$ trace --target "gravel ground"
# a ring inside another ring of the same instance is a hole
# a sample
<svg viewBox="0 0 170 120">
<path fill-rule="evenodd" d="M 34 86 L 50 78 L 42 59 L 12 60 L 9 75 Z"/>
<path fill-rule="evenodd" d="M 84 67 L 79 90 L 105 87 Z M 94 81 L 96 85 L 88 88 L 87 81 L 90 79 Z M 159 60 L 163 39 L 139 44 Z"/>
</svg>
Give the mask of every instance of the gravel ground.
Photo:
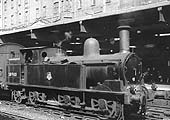
<svg viewBox="0 0 170 120">
<path fill-rule="evenodd" d="M 17 120 L 15 119 L 11 118 L 5 115 L 0 112 L 0 120 Z"/>
<path fill-rule="evenodd" d="M 29 107 L 25 105 L 9 104 L 4 104 L 4 103 L 2 100 L 0 103 L 0 118 L 2 117 L 4 118 L 0 119 L 1 120 L 13 120 L 15 119 L 11 119 L 9 115 L 9 117 L 5 116 L 4 117 L 2 113 L 12 114 L 16 116 L 19 116 L 27 118 L 34 120 L 73 120 L 75 119 L 65 117 L 65 116 L 60 115 L 56 115 L 48 112 L 43 112 L 40 110 L 34 109 L 33 107 Z"/>
</svg>

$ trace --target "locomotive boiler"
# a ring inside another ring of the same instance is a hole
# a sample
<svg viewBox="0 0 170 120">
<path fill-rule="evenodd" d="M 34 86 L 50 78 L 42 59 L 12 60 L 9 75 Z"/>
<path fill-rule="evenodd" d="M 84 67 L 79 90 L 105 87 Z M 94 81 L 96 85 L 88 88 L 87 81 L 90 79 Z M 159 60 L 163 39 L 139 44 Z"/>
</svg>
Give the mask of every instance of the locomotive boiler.
<svg viewBox="0 0 170 120">
<path fill-rule="evenodd" d="M 48 101 L 52 100 L 58 103 L 59 106 L 69 108 L 83 112 L 87 112 L 100 117 L 101 118 L 109 118 L 118 120 L 127 118 L 130 114 L 134 114 L 139 115 L 145 114 L 146 106 L 146 98 L 147 94 L 146 89 L 143 85 L 141 79 L 142 71 L 141 64 L 141 59 L 134 53 L 129 52 L 129 26 L 121 26 L 119 34 L 120 36 L 120 51 L 121 52 L 107 55 L 100 55 L 100 46 L 98 42 L 95 38 L 89 38 L 85 41 L 84 46 L 84 52 L 83 56 L 65 56 L 63 51 L 58 48 L 39 47 L 29 48 L 24 48 L 20 50 L 21 58 L 17 64 L 11 61 L 7 66 L 7 74 L 6 85 L 12 92 L 11 96 L 13 100 L 19 103 L 23 102 L 27 102 L 32 104 L 36 104 L 38 102 L 43 102 L 48 103 Z"/>
</svg>

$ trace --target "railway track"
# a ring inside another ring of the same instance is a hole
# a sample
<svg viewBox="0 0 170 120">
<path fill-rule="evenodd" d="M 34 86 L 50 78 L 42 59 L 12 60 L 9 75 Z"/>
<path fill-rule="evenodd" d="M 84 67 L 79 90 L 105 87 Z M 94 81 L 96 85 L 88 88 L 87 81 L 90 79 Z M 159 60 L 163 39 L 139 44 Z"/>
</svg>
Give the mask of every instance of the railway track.
<svg viewBox="0 0 170 120">
<path fill-rule="evenodd" d="M 9 108 L 11 109 L 16 108 L 13 110 L 4 110 L 1 106 L 0 113 L 2 113 L 2 116 L 7 116 L 13 120 L 13 119 L 15 120 L 57 120 L 55 119 L 60 120 L 100 120 L 97 116 L 88 114 L 75 112 L 67 109 L 67 110 L 63 108 L 52 105 L 41 105 L 39 104 L 35 106 L 22 104 L 18 104 L 14 102 L 8 101 L 1 101 L 1 105 L 2 103 L 5 108 L 11 107 Z M 20 112 L 21 110 L 26 112 L 22 115 L 18 113 L 19 112 Z M 40 115 L 35 115 L 35 113 L 37 113 Z M 10 112 L 12 111 L 16 111 L 14 112 Z M 42 116 L 44 116 L 44 119 L 43 118 Z M 29 116 L 28 114 L 29 112 Z"/>
<path fill-rule="evenodd" d="M 11 120 L 11 119 L 14 120 L 32 120 L 32 119 L 18 115 L 13 114 L 4 112 L 0 112 L 0 115 L 5 117 Z"/>
<path fill-rule="evenodd" d="M 14 111 L 18 110 L 19 112 L 22 111 L 28 111 L 29 114 L 32 114 L 30 115 L 23 115 L 15 113 L 8 111 L 2 110 L 1 106 L 0 109 L 0 114 L 3 116 L 8 116 L 8 118 L 16 120 L 37 120 L 42 120 L 41 118 L 44 116 L 51 116 L 48 118 L 52 118 L 49 120 L 53 120 L 53 118 L 55 118 L 54 120 L 57 118 L 57 120 L 109 120 L 101 116 L 99 116 L 94 112 L 85 111 L 85 110 L 78 111 L 78 108 L 72 109 L 67 106 L 68 107 L 61 107 L 60 105 L 50 104 L 38 104 L 35 106 L 28 104 L 27 105 L 23 104 L 18 104 L 14 102 L 10 101 L 1 101 L 1 103 L 0 105 L 3 104 L 5 108 L 7 106 L 11 108 L 12 110 L 14 107 Z M 170 112 L 170 109 L 156 106 L 148 106 L 147 110 L 146 115 L 147 116 L 143 117 L 138 116 L 137 118 L 129 119 L 131 120 L 135 119 L 134 120 L 138 119 L 139 120 L 170 120 L 170 117 L 168 117 Z M 33 114 L 29 112 L 31 111 L 37 113 L 42 117 L 39 119 L 39 115 L 38 117 L 29 117 L 32 116 L 36 116 Z M 117 120 L 123 120 L 121 118 Z M 48 120 L 46 119 L 43 120 Z"/>
<path fill-rule="evenodd" d="M 147 110 L 146 116 L 146 120 L 170 120 L 170 109 L 165 107 L 153 106 L 149 106 Z"/>
<path fill-rule="evenodd" d="M 43 116 L 47 116 L 46 115 L 50 116 L 50 119 L 43 119 L 46 120 L 53 120 L 53 118 L 55 118 L 54 120 L 58 119 L 56 120 L 110 120 L 107 118 L 103 118 L 105 117 L 99 116 L 94 112 L 82 111 L 84 110 L 80 111 L 73 109 L 69 108 L 61 107 L 57 105 L 49 104 L 39 104 L 35 106 L 28 104 L 27 105 L 23 104 L 18 104 L 14 102 L 8 101 L 3 101 L 0 103 L 6 105 L 4 106 L 8 106 L 14 109 L 20 111 L 20 110 L 25 111 L 23 110 L 28 111 L 30 115 L 22 115 L 15 113 L 11 113 L 7 111 L 4 111 L 0 110 L 0 111 L 4 116 L 8 116 L 13 120 L 44 120 L 38 117 L 40 116 L 36 117 L 29 117 L 32 116 L 37 116 L 31 113 L 30 112 L 31 111 L 35 113 L 37 113 Z M 157 114 L 153 111 L 154 107 L 153 109 L 149 108 L 147 112 L 146 118 L 142 117 L 138 117 L 134 116 L 129 120 L 137 120 L 135 119 L 142 120 L 164 120 L 157 117 L 153 117 L 153 115 L 154 114 Z M 123 120 L 121 118 L 117 120 Z M 153 112 L 154 113 L 152 115 L 151 113 Z M 168 118 L 167 120 L 169 120 Z"/>
<path fill-rule="evenodd" d="M 13 119 L 16 120 L 57 120 L 55 119 L 60 120 L 68 120 L 66 119 L 60 118 L 59 114 L 57 115 L 50 114 L 49 112 L 47 113 L 48 110 L 47 109 L 45 113 L 42 109 L 41 109 L 38 107 L 28 106 L 24 104 L 18 104 L 14 102 L 8 101 L 1 101 L 0 110 L 0 114 L 1 112 L 3 117 L 3 115 L 5 116 L 9 116 L 9 120 L 11 118 L 13 120 Z"/>
<path fill-rule="evenodd" d="M 74 108 L 74 109 L 71 107 L 66 106 L 54 105 L 48 104 L 44 105 L 40 104 L 39 106 L 38 104 L 38 108 L 39 108 L 44 111 L 48 113 L 49 112 L 53 114 L 56 114 L 62 116 L 62 118 L 64 117 L 68 117 L 72 119 L 73 120 L 98 120 L 105 119 L 105 120 L 107 119 L 98 115 L 100 114 L 94 114 L 96 113 L 85 110 L 81 110 L 78 108 Z M 108 117 L 107 120 L 109 120 Z"/>
<path fill-rule="evenodd" d="M 64 119 L 65 118 L 69 118 L 69 120 L 71 119 L 72 120 L 100 120 L 98 117 L 98 116 L 86 113 L 80 112 L 76 112 L 72 110 L 64 109 L 63 109 L 59 107 L 45 106 L 41 106 L 39 109 L 44 112 L 57 115 Z"/>
</svg>

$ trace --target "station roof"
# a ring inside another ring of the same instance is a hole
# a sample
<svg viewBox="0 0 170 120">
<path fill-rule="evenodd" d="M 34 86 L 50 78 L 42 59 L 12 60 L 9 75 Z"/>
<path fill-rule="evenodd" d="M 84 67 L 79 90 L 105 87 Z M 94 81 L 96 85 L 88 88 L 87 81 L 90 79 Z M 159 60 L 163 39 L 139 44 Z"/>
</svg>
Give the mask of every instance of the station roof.
<svg viewBox="0 0 170 120">
<path fill-rule="evenodd" d="M 53 23 L 48 24 L 44 24 L 40 21 L 37 21 L 37 23 L 29 27 L 21 28 L 17 28 L 8 30 L 0 31 L 0 35 L 10 34 L 13 33 L 20 32 L 24 31 L 37 29 L 49 27 L 62 25 L 73 23 L 81 21 L 94 20 L 94 19 L 103 18 L 111 16 L 117 16 L 130 13 L 143 11 L 146 10 L 157 8 L 161 7 L 168 6 L 170 5 L 170 1 L 168 0 L 161 0 L 163 1 L 159 0 L 161 1 L 149 4 L 146 4 L 134 7 L 128 7 L 123 9 L 119 9 L 115 11 L 108 12 L 107 10 L 107 12 L 103 12 L 99 14 L 92 15 L 88 15 L 83 17 L 77 17 L 70 19 L 61 20 Z"/>
</svg>

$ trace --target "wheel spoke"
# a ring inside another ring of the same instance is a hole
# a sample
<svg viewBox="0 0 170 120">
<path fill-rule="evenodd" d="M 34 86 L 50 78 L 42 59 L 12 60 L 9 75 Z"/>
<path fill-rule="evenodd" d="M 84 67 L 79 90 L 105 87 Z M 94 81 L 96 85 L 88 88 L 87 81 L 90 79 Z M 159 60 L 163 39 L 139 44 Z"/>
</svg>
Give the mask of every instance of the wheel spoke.
<svg viewBox="0 0 170 120">
<path fill-rule="evenodd" d="M 59 103 L 63 103 L 64 101 L 64 97 L 60 95 L 58 95 L 58 101 Z"/>
<path fill-rule="evenodd" d="M 70 96 L 70 101 L 72 105 L 76 105 L 76 99 L 73 95 L 71 98 Z"/>
<path fill-rule="evenodd" d="M 36 102 L 35 93 L 33 92 L 29 92 L 29 101 L 31 104 L 35 104 Z"/>
<path fill-rule="evenodd" d="M 80 98 L 79 97 L 75 97 L 75 105 L 80 106 Z"/>
<path fill-rule="evenodd" d="M 99 105 L 97 100 L 93 99 L 91 99 L 91 104 L 92 108 L 97 109 L 98 109 Z"/>
<path fill-rule="evenodd" d="M 121 113 L 121 109 L 117 108 L 119 109 L 116 108 L 119 107 L 118 103 L 117 103 L 114 101 L 108 101 L 104 99 L 94 100 L 96 99 L 91 99 L 91 105 L 93 109 L 97 109 L 104 112 L 106 112 L 108 113 L 104 113 L 103 116 L 108 117 L 116 118 L 118 113 L 119 115 Z"/>
<path fill-rule="evenodd" d="M 116 101 L 115 103 L 113 100 L 112 105 L 108 105 L 108 109 L 109 115 L 110 117 L 115 116 L 116 112 Z"/>
<path fill-rule="evenodd" d="M 47 96 L 43 93 L 38 93 L 37 91 L 38 101 L 43 102 L 45 101 L 46 97 Z"/>
<path fill-rule="evenodd" d="M 14 99 L 15 102 L 20 103 L 22 102 L 21 95 L 20 91 L 13 91 L 13 95 Z"/>
<path fill-rule="evenodd" d="M 109 107 L 108 108 L 114 109 L 115 111 L 116 107 L 116 102 L 112 102 L 112 104 L 107 106 Z"/>
<path fill-rule="evenodd" d="M 76 101 L 74 100 L 69 101 L 73 104 L 71 105 L 75 105 L 76 103 Z"/>
</svg>

